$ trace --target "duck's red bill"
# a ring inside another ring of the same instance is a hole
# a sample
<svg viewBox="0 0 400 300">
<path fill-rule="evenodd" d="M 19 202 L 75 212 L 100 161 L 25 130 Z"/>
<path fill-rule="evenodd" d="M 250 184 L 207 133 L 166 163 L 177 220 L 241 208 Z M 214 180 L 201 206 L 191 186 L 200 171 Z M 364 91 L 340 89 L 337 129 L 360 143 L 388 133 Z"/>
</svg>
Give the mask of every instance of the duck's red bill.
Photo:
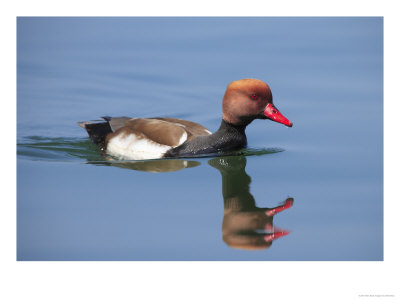
<svg viewBox="0 0 400 300">
<path fill-rule="evenodd" d="M 289 127 L 293 127 L 293 123 L 289 121 L 286 117 L 282 115 L 278 109 L 271 103 L 269 103 L 266 107 L 264 111 L 264 115 L 271 120 L 285 125 Z"/>
<path fill-rule="evenodd" d="M 291 232 L 290 231 L 282 230 L 284 231 L 276 232 L 269 234 L 264 235 L 264 240 L 267 242 L 271 242 L 277 239 L 287 235 Z"/>
</svg>

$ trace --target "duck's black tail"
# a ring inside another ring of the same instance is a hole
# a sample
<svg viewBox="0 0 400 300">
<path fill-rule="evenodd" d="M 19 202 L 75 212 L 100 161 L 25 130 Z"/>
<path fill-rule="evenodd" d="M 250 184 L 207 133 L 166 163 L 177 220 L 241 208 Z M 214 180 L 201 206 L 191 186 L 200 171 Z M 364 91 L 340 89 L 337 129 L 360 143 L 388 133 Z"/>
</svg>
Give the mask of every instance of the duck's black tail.
<svg viewBox="0 0 400 300">
<path fill-rule="evenodd" d="M 79 126 L 83 128 L 87 131 L 89 136 L 93 143 L 97 144 L 103 151 L 105 148 L 105 141 L 106 137 L 108 134 L 113 132 L 110 125 L 108 121 L 109 121 L 108 117 L 104 117 L 105 122 L 104 120 L 89 121 L 77 122 Z"/>
</svg>

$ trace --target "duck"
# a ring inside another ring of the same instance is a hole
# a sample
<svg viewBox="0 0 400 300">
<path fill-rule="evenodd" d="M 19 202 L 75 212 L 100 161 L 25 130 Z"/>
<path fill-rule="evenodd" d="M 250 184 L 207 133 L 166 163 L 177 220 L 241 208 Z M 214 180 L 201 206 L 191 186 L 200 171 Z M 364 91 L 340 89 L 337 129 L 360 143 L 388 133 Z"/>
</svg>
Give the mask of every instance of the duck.
<svg viewBox="0 0 400 300">
<path fill-rule="evenodd" d="M 98 145 L 102 151 L 118 159 L 127 160 L 138 160 L 194 157 L 208 154 L 223 153 L 239 150 L 247 146 L 247 138 L 245 132 L 246 127 L 255 119 L 268 119 L 292 128 L 293 123 L 286 118 L 277 108 L 274 104 L 271 89 L 267 83 L 258 79 L 242 79 L 229 83 L 222 100 L 222 119 L 219 129 L 213 133 L 205 127 L 197 123 L 183 119 L 159 117 L 149 118 L 115 117 L 104 116 L 101 120 L 77 122 L 79 126 L 86 130 L 92 142 Z"/>
</svg>

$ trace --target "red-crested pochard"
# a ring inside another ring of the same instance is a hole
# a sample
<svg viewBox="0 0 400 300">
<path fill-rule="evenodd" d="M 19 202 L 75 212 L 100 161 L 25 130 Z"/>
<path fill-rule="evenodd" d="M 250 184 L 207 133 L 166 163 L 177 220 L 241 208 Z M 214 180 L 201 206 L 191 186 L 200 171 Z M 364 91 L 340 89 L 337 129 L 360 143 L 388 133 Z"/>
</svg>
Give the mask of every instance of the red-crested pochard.
<svg viewBox="0 0 400 300">
<path fill-rule="evenodd" d="M 243 79 L 229 83 L 224 96 L 222 106 L 223 114 L 220 128 L 213 134 L 206 128 L 199 124 L 189 121 L 171 118 L 140 118 L 120 117 L 116 118 L 104 117 L 102 122 L 77 122 L 81 127 L 86 129 L 92 141 L 109 154 L 120 159 L 128 159 L 137 160 L 176 157 L 188 157 L 210 153 L 218 153 L 240 149 L 248 145 L 244 129 L 255 119 L 269 119 L 283 124 L 291 128 L 293 124 L 274 106 L 270 87 L 264 82 L 257 79 Z"/>
</svg>

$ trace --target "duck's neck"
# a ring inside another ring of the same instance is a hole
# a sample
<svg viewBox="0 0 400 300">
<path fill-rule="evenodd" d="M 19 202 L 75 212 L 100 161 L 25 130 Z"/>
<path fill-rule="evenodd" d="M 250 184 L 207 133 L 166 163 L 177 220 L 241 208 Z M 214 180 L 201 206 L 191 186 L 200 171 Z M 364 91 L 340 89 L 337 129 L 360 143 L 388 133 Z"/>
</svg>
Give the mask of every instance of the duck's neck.
<svg viewBox="0 0 400 300">
<path fill-rule="evenodd" d="M 247 139 L 245 133 L 246 126 L 240 125 L 235 125 L 222 120 L 220 127 L 216 132 L 208 136 L 200 136 L 168 151 L 163 157 L 183 157 L 194 156 L 203 154 L 223 152 L 232 151 L 240 149 L 247 145 Z"/>
<path fill-rule="evenodd" d="M 222 118 L 221 124 L 219 128 L 215 133 L 210 136 L 211 139 L 215 139 L 221 142 L 224 148 L 228 150 L 233 150 L 247 146 L 247 139 L 245 133 L 246 125 L 235 125 L 226 121 Z"/>
</svg>

